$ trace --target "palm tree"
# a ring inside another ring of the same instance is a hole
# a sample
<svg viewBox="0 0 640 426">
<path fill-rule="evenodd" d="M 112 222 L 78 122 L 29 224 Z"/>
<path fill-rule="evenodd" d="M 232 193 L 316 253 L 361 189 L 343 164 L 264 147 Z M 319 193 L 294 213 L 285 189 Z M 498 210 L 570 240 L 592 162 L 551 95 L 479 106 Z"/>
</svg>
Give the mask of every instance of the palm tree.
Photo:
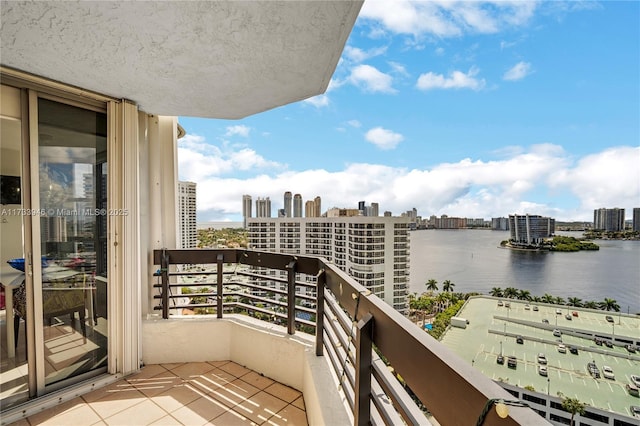
<svg viewBox="0 0 640 426">
<path fill-rule="evenodd" d="M 542 301 L 541 297 L 536 295 L 537 296 L 533 296 L 531 300 L 535 302 L 540 302 Z"/>
<path fill-rule="evenodd" d="M 510 298 L 513 298 L 517 296 L 518 292 L 518 291 L 516 288 L 512 287 L 508 287 L 503 290 L 504 297 Z"/>
<path fill-rule="evenodd" d="M 530 291 L 526 290 L 520 290 L 519 289 L 517 298 L 520 300 L 524 300 L 528 301 L 531 300 L 531 296 Z"/>
<path fill-rule="evenodd" d="M 568 300 L 568 304 L 572 306 L 579 307 L 583 306 L 582 301 L 580 298 L 574 297 L 569 297 Z"/>
<path fill-rule="evenodd" d="M 575 414 L 583 415 L 585 412 L 585 407 L 588 405 L 575 398 L 565 397 L 562 392 L 558 392 L 558 396 L 562 399 L 562 408 L 568 412 L 571 413 L 570 426 L 574 426 L 574 418 Z"/>
<path fill-rule="evenodd" d="M 559 297 L 555 297 L 555 303 L 559 305 L 565 305 L 566 303 L 564 299 L 562 297 L 558 296 Z"/>
<path fill-rule="evenodd" d="M 455 285 L 455 284 L 450 281 L 451 280 L 446 280 L 442 283 L 443 285 L 442 290 L 445 292 L 452 292 Z"/>
<path fill-rule="evenodd" d="M 594 301 L 586 301 L 585 303 L 584 301 L 583 307 L 590 309 L 598 309 L 598 303 Z"/>
<path fill-rule="evenodd" d="M 555 297 L 547 293 L 545 293 L 542 297 L 541 299 L 543 302 L 552 304 L 555 303 Z"/>
<path fill-rule="evenodd" d="M 438 291 L 437 281 L 434 279 L 429 279 L 426 283 L 425 285 L 427 286 L 427 290 L 432 291 Z"/>
<path fill-rule="evenodd" d="M 489 293 L 491 296 L 498 297 L 503 297 L 503 292 L 501 288 L 499 287 L 493 287 Z"/>
<path fill-rule="evenodd" d="M 604 301 L 599 304 L 600 308 L 604 310 L 609 311 L 614 310 L 612 311 L 618 312 L 620 311 L 620 307 L 616 300 L 608 298 L 605 298 Z"/>
</svg>

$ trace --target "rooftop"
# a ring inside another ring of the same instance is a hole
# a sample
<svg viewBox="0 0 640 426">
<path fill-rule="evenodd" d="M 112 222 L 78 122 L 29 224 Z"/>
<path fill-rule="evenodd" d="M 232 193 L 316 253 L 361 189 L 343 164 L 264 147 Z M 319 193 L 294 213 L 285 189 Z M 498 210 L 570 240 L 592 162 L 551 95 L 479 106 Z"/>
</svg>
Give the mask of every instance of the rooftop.
<svg viewBox="0 0 640 426">
<path fill-rule="evenodd" d="M 538 393 L 554 395 L 560 392 L 567 396 L 577 398 L 593 407 L 630 416 L 629 406 L 638 404 L 638 399 L 628 394 L 625 388 L 632 374 L 640 375 L 640 355 L 629 353 L 618 340 L 613 348 L 596 344 L 592 338 L 579 334 L 592 332 L 603 337 L 627 340 L 632 339 L 636 342 L 640 339 L 640 318 L 616 313 L 506 299 L 511 307 L 499 306 L 497 298 L 478 297 L 469 299 L 458 316 L 470 321 L 466 329 L 451 327 L 442 338 L 443 343 L 487 376 L 496 381 L 502 381 L 519 387 L 532 386 Z M 615 374 L 615 380 L 591 378 L 586 364 L 594 360 L 599 369 L 606 365 L 611 367 Z M 502 349 L 503 356 L 516 356 L 518 364 L 516 370 L 495 362 Z M 548 361 L 548 376 L 544 377 L 537 373 L 537 358 L 539 353 L 544 353 Z M 568 347 L 572 345 L 578 347 L 578 354 L 560 353 L 557 348 L 560 341 Z M 517 344 L 515 338 L 518 334 L 524 338 L 523 344 Z M 554 328 L 562 332 L 560 337 L 553 335 Z M 605 316 L 612 316 L 614 323 L 607 321 Z M 543 323 L 543 319 L 549 320 L 549 324 Z M 571 320 L 565 318 L 568 313 Z M 560 314 L 555 313 L 560 308 Z"/>
</svg>

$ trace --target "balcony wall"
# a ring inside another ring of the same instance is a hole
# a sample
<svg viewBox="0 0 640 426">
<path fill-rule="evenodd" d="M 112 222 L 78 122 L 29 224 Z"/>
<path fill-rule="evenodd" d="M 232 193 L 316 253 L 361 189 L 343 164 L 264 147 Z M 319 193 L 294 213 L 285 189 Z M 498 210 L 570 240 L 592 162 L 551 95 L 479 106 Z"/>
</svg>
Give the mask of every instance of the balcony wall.
<svg viewBox="0 0 640 426">
<path fill-rule="evenodd" d="M 309 425 L 341 425 L 353 423 L 344 400 L 337 390 L 338 386 L 332 375 L 327 359 L 314 355 L 314 337 L 303 333 L 288 335 L 286 328 L 242 315 L 228 314 L 222 320 L 211 316 L 173 316 L 169 319 L 152 318 L 142 321 L 142 361 L 146 364 L 161 364 L 183 362 L 197 362 L 231 360 L 263 375 L 303 392 Z"/>
</svg>

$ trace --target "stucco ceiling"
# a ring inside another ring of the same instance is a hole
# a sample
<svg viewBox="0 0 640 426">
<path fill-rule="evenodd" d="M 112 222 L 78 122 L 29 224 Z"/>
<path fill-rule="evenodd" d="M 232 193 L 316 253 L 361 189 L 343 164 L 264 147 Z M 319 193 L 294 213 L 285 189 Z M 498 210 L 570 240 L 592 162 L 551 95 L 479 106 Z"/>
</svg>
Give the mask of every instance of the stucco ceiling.
<svg viewBox="0 0 640 426">
<path fill-rule="evenodd" d="M 0 60 L 3 65 L 110 96 L 132 100 L 146 112 L 163 115 L 177 115 L 236 119 L 319 94 L 325 91 L 362 4 L 358 1 L 227 1 L 81 2 L 49 2 L 2 2 L 1 12 L 2 24 Z"/>
</svg>

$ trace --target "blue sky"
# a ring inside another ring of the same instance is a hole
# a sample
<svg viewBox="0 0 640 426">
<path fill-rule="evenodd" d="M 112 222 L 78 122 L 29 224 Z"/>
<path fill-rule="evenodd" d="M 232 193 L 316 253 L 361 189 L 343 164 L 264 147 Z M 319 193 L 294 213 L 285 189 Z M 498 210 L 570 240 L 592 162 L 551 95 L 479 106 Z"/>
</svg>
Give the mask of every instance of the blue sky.
<svg viewBox="0 0 640 426">
<path fill-rule="evenodd" d="M 323 210 L 332 207 L 355 207 L 360 200 L 379 203 L 381 211 L 390 210 L 396 215 L 416 207 L 420 216 L 441 215 L 490 218 L 515 213 L 545 214 L 560 220 L 592 220 L 594 207 L 624 207 L 631 218 L 631 208 L 640 206 L 640 3 L 635 1 L 615 2 L 506 1 L 492 2 L 415 2 L 378 0 L 364 3 L 326 94 L 236 121 L 179 117 L 179 121 L 189 134 L 178 142 L 179 179 L 198 182 L 198 221 L 241 220 L 242 194 L 271 198 L 274 216 L 282 206 L 284 191 L 302 194 L 304 200 L 321 196 Z"/>
</svg>

